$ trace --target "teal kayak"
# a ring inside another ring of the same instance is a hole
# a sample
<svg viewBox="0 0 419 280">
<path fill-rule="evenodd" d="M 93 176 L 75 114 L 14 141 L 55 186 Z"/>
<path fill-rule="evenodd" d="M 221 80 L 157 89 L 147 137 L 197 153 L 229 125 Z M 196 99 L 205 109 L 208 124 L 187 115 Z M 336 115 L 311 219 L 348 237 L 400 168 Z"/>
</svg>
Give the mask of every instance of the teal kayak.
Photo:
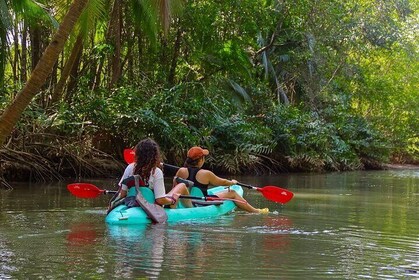
<svg viewBox="0 0 419 280">
<path fill-rule="evenodd" d="M 175 222 L 194 219 L 198 219 L 211 218 L 227 214 L 234 210 L 237 207 L 233 201 L 224 200 L 221 204 L 201 206 L 190 208 L 185 208 L 179 203 L 178 208 L 175 209 L 165 208 L 168 218 L 167 222 Z M 119 205 L 110 212 L 105 218 L 106 223 L 114 225 L 122 225 L 145 224 L 151 223 L 151 221 L 141 207 L 133 207 L 129 208 L 124 205 Z M 150 203 L 154 203 L 154 196 L 150 189 L 144 187 L 140 188 L 143 195 Z M 220 192 L 225 191 L 225 187 L 220 186 L 208 189 L 208 195 L 215 195 Z M 238 193 L 238 194 L 243 195 L 243 191 L 242 187 L 238 185 L 235 185 L 230 188 Z M 203 196 L 199 189 L 193 187 L 191 193 L 194 196 Z"/>
</svg>

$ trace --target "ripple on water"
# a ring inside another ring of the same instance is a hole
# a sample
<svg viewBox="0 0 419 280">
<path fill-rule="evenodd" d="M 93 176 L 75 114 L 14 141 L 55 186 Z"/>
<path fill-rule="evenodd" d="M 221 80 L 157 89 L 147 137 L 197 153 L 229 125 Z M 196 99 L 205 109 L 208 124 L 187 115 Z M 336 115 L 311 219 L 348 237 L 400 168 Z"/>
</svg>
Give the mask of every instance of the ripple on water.
<svg viewBox="0 0 419 280">
<path fill-rule="evenodd" d="M 340 265 L 344 266 L 349 264 L 356 267 L 362 267 L 369 270 L 366 274 L 357 275 L 362 278 L 369 277 L 369 275 L 375 275 L 383 279 L 393 279 L 396 271 L 400 276 L 407 275 L 411 275 L 419 276 L 417 272 L 419 268 L 419 240 L 417 236 L 416 237 L 371 230 L 356 226 L 341 228 L 338 234 L 342 237 L 342 241 L 336 248 L 334 253 L 340 261 Z"/>
</svg>

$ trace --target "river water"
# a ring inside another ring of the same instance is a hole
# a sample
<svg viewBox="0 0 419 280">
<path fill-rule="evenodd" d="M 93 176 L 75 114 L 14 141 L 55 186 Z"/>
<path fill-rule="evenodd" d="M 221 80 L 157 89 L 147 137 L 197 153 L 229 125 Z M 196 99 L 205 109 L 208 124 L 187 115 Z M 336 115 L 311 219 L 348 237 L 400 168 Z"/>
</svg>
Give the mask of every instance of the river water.
<svg viewBox="0 0 419 280">
<path fill-rule="evenodd" d="M 262 186 L 273 185 L 287 188 L 295 193 L 295 197 L 285 205 L 276 204 L 265 199 L 261 193 L 246 189 L 245 196 L 250 203 L 258 207 L 270 207 L 271 213 L 267 215 L 250 214 L 239 211 L 219 218 L 171 224 L 124 227 L 105 225 L 105 206 L 109 198 L 105 195 L 94 199 L 82 199 L 72 196 L 66 189 L 67 182 L 48 184 L 13 184 L 13 191 L 0 190 L 0 279 L 234 279 L 419 279 L 419 170 L 393 170 L 388 171 L 331 173 L 327 174 L 288 174 L 277 176 L 236 178 L 245 183 Z M 108 189 L 118 181 L 114 180 L 82 180 Z"/>
</svg>

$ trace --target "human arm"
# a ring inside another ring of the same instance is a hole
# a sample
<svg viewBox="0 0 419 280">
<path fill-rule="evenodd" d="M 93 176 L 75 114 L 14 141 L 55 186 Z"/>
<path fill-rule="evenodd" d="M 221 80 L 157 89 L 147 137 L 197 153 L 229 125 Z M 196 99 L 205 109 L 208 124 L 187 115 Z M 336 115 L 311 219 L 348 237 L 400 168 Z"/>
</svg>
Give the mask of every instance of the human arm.
<svg viewBox="0 0 419 280">
<path fill-rule="evenodd" d="M 209 171 L 206 170 L 206 172 L 205 176 L 208 180 L 208 183 L 213 186 L 231 186 L 237 184 L 237 181 L 233 179 L 231 180 L 230 180 L 216 176 L 213 172 Z"/>
<path fill-rule="evenodd" d="M 175 204 L 179 196 L 177 195 L 170 196 L 166 195 L 166 191 L 165 189 L 163 173 L 160 168 L 156 168 L 152 175 L 150 176 L 149 181 L 150 187 L 153 189 L 156 203 L 160 205 L 168 205 Z"/>
<path fill-rule="evenodd" d="M 128 188 L 123 182 L 125 179 L 133 175 L 134 167 L 135 167 L 135 163 L 132 163 L 128 165 L 124 171 L 124 172 L 118 184 L 120 187 L 119 198 L 122 198 L 127 196 Z"/>
<path fill-rule="evenodd" d="M 178 169 L 173 180 L 172 188 L 173 188 L 179 183 L 176 181 L 176 177 L 183 178 L 183 179 L 187 179 L 189 175 L 188 170 L 187 168 L 183 167 L 182 167 Z"/>
</svg>

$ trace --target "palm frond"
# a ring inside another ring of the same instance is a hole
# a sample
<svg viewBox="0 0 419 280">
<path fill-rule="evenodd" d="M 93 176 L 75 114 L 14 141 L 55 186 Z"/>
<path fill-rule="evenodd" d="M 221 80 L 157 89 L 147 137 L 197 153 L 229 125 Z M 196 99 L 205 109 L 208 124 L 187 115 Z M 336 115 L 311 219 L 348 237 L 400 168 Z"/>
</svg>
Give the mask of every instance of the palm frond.
<svg viewBox="0 0 419 280">
<path fill-rule="evenodd" d="M 43 5 L 33 0 L 16 0 L 11 2 L 11 8 L 16 14 L 18 16 L 27 20 L 31 24 L 38 23 L 40 20 L 50 24 L 55 28 L 58 28 L 59 24 L 50 11 Z"/>
<path fill-rule="evenodd" d="M 256 174 L 274 173 L 278 169 L 282 168 L 281 164 L 274 159 L 267 156 L 273 152 L 273 145 L 251 144 L 242 144 L 232 151 L 226 153 L 216 151 L 217 156 L 216 160 L 210 157 L 209 160 L 210 165 L 217 169 L 233 174 L 247 173 Z"/>
<path fill-rule="evenodd" d="M 234 81 L 230 79 L 228 81 L 230 85 L 234 90 L 235 94 L 236 92 L 242 101 L 243 100 L 246 102 L 251 102 L 251 99 L 249 95 L 244 88 Z"/>
<path fill-rule="evenodd" d="M 83 37 L 87 36 L 90 31 L 95 30 L 96 25 L 101 22 L 105 22 L 108 17 L 108 13 L 107 9 L 108 1 L 104 0 L 90 0 L 84 10 L 78 21 L 78 28 L 79 32 Z"/>
<path fill-rule="evenodd" d="M 137 27 L 142 29 L 147 37 L 153 41 L 155 41 L 157 37 L 158 23 L 158 14 L 156 6 L 151 4 L 150 1 L 133 0 L 131 3 L 131 9 L 133 20 Z"/>
</svg>

